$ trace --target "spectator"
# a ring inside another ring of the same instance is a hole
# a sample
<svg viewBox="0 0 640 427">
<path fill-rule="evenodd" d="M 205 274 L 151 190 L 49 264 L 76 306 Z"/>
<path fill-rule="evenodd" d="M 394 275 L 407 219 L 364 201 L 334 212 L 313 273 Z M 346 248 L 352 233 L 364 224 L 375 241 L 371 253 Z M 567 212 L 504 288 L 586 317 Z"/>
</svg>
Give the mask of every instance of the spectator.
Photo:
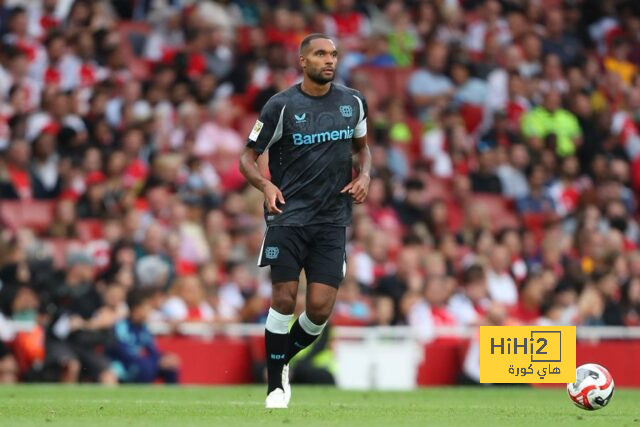
<svg viewBox="0 0 640 427">
<path fill-rule="evenodd" d="M 481 320 L 489 307 L 490 303 L 488 296 L 486 277 L 483 267 L 478 264 L 473 264 L 465 268 L 462 277 L 462 285 L 460 291 L 453 295 L 450 299 L 448 305 L 448 310 L 456 320 L 456 323 L 460 325 L 471 326 L 479 325 Z"/>
<path fill-rule="evenodd" d="M 132 290 L 127 297 L 127 302 L 130 312 L 128 317 L 119 321 L 114 325 L 115 342 L 108 351 L 111 358 L 114 371 L 118 373 L 118 380 L 123 383 L 150 383 L 157 379 L 161 379 L 167 383 L 177 383 L 180 362 L 177 356 L 169 353 L 163 354 L 157 349 L 154 339 L 147 326 L 147 321 L 151 309 L 150 296 L 145 290 Z"/>
<path fill-rule="evenodd" d="M 623 308 L 624 324 L 627 326 L 636 326 L 640 325 L 640 279 L 634 278 L 624 284 L 622 291 L 621 303 Z"/>
<path fill-rule="evenodd" d="M 487 92 L 492 95 L 486 99 L 486 110 L 484 128 L 490 127 L 491 120 L 496 111 L 505 111 L 509 98 L 509 76 L 513 73 L 518 72 L 523 60 L 521 50 L 516 46 L 510 45 L 505 50 L 501 64 L 490 72 L 487 77 Z"/>
<path fill-rule="evenodd" d="M 505 19 L 501 17 L 502 7 L 499 1 L 495 0 L 485 0 L 480 7 L 480 19 L 471 24 L 467 32 L 466 47 L 472 54 L 479 56 L 485 49 L 485 43 L 489 34 L 495 32 L 499 44 L 506 44 L 510 38 L 510 34 L 508 25 Z"/>
<path fill-rule="evenodd" d="M 506 150 L 499 150 L 499 155 L 506 154 L 503 158 L 499 160 L 499 165 L 496 169 L 496 174 L 500 180 L 502 190 L 502 194 L 506 197 L 514 199 L 521 199 L 529 196 L 529 186 L 524 172 L 529 167 L 530 161 L 529 155 L 525 146 L 521 144 L 513 144 L 507 149 L 509 153 L 505 153 Z"/>
<path fill-rule="evenodd" d="M 497 166 L 496 161 L 497 161 L 496 154 L 497 156 L 496 148 L 490 141 L 480 141 L 477 148 L 479 155 L 478 169 L 470 174 L 473 192 L 500 194 L 502 193 L 502 184 L 496 173 Z"/>
<path fill-rule="evenodd" d="M 565 27 L 565 17 L 563 11 L 558 8 L 554 8 L 547 11 L 545 18 L 545 22 L 546 34 L 543 43 L 543 49 L 545 53 L 552 53 L 558 55 L 562 62 L 563 66 L 566 66 L 575 63 L 579 57 L 582 46 L 577 38 L 568 32 Z"/>
<path fill-rule="evenodd" d="M 76 223 L 77 219 L 74 201 L 66 199 L 68 200 L 62 200 L 57 203 L 55 213 L 54 220 L 49 229 L 49 236 L 56 238 L 73 238 L 77 236 Z"/>
<path fill-rule="evenodd" d="M 511 315 L 523 324 L 535 324 L 538 319 L 541 315 L 541 310 L 546 294 L 544 284 L 541 275 L 536 273 L 530 275 L 525 279 L 520 291 L 521 295 L 517 305 Z"/>
<path fill-rule="evenodd" d="M 522 132 L 528 139 L 529 145 L 535 150 L 541 150 L 545 139 L 552 134 L 555 140 L 553 146 L 558 156 L 568 156 L 574 154 L 581 141 L 581 131 L 576 118 L 573 114 L 561 107 L 561 98 L 559 93 L 554 90 L 550 90 L 545 96 L 543 105 L 536 107 L 522 117 Z"/>
<path fill-rule="evenodd" d="M 602 326 L 604 323 L 602 318 L 604 310 L 604 301 L 602 296 L 592 285 L 583 290 L 577 302 L 577 316 L 576 320 L 578 324 L 586 326 Z"/>
<path fill-rule="evenodd" d="M 17 382 L 18 376 L 18 366 L 15 358 L 9 348 L 4 342 L 0 341 L 0 384 L 12 384 Z"/>
<path fill-rule="evenodd" d="M 459 104 L 469 104 L 479 106 L 483 104 L 486 100 L 487 89 L 484 81 L 472 76 L 471 64 L 464 60 L 459 59 L 452 62 L 449 73 L 452 77 L 453 82 L 456 87 L 456 90 L 453 96 L 453 102 Z"/>
<path fill-rule="evenodd" d="M 552 213 L 554 210 L 554 202 L 548 195 L 546 190 L 544 187 L 546 176 L 545 167 L 539 164 L 533 164 L 527 170 L 528 182 L 530 191 L 528 195 L 517 200 L 517 207 L 519 212 L 524 213 Z"/>
<path fill-rule="evenodd" d="M 34 184 L 32 177 L 28 169 L 28 164 L 31 153 L 31 149 L 25 140 L 14 140 L 8 149 L 5 163 L 0 165 L 0 198 L 5 199 L 14 199 L 29 200 L 33 198 Z"/>
<path fill-rule="evenodd" d="M 405 199 L 401 202 L 396 202 L 395 207 L 396 211 L 401 222 L 405 225 L 410 227 L 420 222 L 424 222 L 426 219 L 426 212 L 424 207 L 426 202 L 425 184 L 421 180 L 414 178 L 406 180 L 405 185 Z"/>
<path fill-rule="evenodd" d="M 200 321 L 213 321 L 215 314 L 213 310 L 206 302 L 203 289 L 199 278 L 194 275 L 177 278 L 171 290 L 173 294 L 165 303 L 162 310 L 167 319 L 174 320 L 195 322 Z"/>
<path fill-rule="evenodd" d="M 431 46 L 427 47 L 426 62 L 425 67 L 417 70 L 411 75 L 408 84 L 408 92 L 416 114 L 421 120 L 425 121 L 433 115 L 432 108 L 441 109 L 447 104 L 454 92 L 454 88 L 452 82 L 444 73 L 447 60 L 449 53 L 447 45 L 439 42 L 434 42 Z"/>
<path fill-rule="evenodd" d="M 342 318 L 345 324 L 368 325 L 373 319 L 373 311 L 369 299 L 365 296 L 361 294 L 359 285 L 354 279 L 346 279 L 341 286 L 340 291 L 337 297 L 335 309 L 335 316 Z M 337 321 L 334 318 L 334 323 Z"/>
<path fill-rule="evenodd" d="M 620 326 L 624 324 L 622 312 L 622 307 L 619 301 L 620 288 L 617 282 L 615 275 L 610 272 L 604 272 L 602 273 L 597 273 L 594 278 L 596 285 L 604 300 L 604 308 L 602 318 L 604 324 Z"/>
<path fill-rule="evenodd" d="M 495 245 L 492 251 L 487 276 L 487 282 L 489 294 L 492 300 L 505 304 L 507 306 L 513 306 L 517 303 L 518 293 L 516 285 L 509 273 L 509 255 L 507 247 L 502 245 Z"/>
<path fill-rule="evenodd" d="M 469 385 L 476 385 L 480 384 L 480 335 L 478 330 L 473 337 L 465 355 L 463 365 L 463 371 L 458 381 L 459 383 Z M 507 309 L 501 304 L 493 302 L 488 309 L 486 315 L 483 319 L 482 325 L 491 326 L 504 326 L 507 320 Z"/>
<path fill-rule="evenodd" d="M 108 358 L 98 348 L 108 341 L 115 319 L 101 311 L 102 300 L 95 286 L 92 282 L 94 275 L 93 260 L 84 252 L 71 252 L 67 259 L 67 274 L 56 295 L 56 310 L 47 332 L 46 350 L 47 354 L 46 367 L 58 371 L 63 382 L 76 382 L 86 376 L 93 381 L 98 381 L 104 384 L 115 384 L 117 380 L 115 374 L 110 368 Z"/>
<path fill-rule="evenodd" d="M 420 298 L 415 295 L 409 295 L 403 303 L 407 309 L 407 319 L 408 323 L 416 332 L 420 340 L 428 342 L 435 338 L 435 328 L 442 327 L 451 327 L 456 325 L 456 321 L 454 317 L 448 310 L 446 306 L 446 302 L 449 296 L 445 277 L 436 275 L 428 275 L 424 284 L 423 296 Z"/>
<path fill-rule="evenodd" d="M 417 248 L 407 247 L 402 250 L 398 257 L 395 273 L 381 278 L 375 290 L 378 300 L 382 300 L 387 299 L 393 303 L 394 319 L 390 322 L 393 324 L 401 324 L 405 322 L 401 314 L 401 302 L 406 292 L 419 292 L 422 286 L 423 275 L 420 270 L 419 258 L 420 254 Z"/>
</svg>

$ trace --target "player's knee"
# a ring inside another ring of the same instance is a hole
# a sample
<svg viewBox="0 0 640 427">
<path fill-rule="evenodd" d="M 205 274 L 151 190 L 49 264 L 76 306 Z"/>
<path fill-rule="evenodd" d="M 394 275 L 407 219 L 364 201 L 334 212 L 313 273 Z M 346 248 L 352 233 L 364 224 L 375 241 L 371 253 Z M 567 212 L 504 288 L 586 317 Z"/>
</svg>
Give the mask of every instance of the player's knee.
<svg viewBox="0 0 640 427">
<path fill-rule="evenodd" d="M 311 322 L 317 325 L 320 325 L 326 322 L 330 316 L 333 307 L 329 304 L 323 303 L 315 303 L 311 302 L 307 305 L 306 310 L 307 316 Z"/>
<path fill-rule="evenodd" d="M 272 307 L 278 312 L 282 314 L 290 314 L 294 312 L 296 300 L 295 296 L 289 295 L 284 293 L 278 296 L 272 295 Z"/>
<path fill-rule="evenodd" d="M 118 378 L 116 373 L 110 369 L 107 369 L 100 374 L 99 378 L 99 382 L 104 385 L 117 385 L 118 383 Z"/>
<path fill-rule="evenodd" d="M 79 374 L 81 369 L 81 364 L 79 360 L 75 359 L 71 359 L 66 362 L 64 366 L 65 370 L 71 374 Z"/>
</svg>

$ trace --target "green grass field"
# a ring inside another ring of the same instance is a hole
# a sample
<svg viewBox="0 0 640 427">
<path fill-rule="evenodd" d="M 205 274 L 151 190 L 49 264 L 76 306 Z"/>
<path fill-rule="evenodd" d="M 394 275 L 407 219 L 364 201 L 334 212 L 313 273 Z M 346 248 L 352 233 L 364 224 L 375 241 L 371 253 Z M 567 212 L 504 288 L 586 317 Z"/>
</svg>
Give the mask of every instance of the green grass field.
<svg viewBox="0 0 640 427">
<path fill-rule="evenodd" d="M 408 392 L 355 392 L 324 388 L 294 386 L 292 401 L 288 410 L 265 410 L 263 406 L 264 388 L 252 386 L 224 387 L 167 387 L 163 386 L 106 388 L 94 386 L 21 386 L 0 387 L 0 426 L 44 425 L 75 426 L 127 425 L 170 426 L 339 426 L 430 426 L 439 425 L 462 426 L 548 426 L 555 425 L 588 426 L 640 426 L 640 390 L 618 389 L 610 404 L 600 411 L 588 412 L 575 407 L 562 389 L 502 388 L 431 388 Z"/>
</svg>

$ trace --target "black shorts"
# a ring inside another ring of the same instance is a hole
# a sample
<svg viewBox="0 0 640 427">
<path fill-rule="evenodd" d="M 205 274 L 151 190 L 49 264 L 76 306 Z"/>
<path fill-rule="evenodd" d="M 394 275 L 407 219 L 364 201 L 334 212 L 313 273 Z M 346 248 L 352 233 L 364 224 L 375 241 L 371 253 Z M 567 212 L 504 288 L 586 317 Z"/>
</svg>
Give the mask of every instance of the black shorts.
<svg viewBox="0 0 640 427">
<path fill-rule="evenodd" d="M 51 339 L 47 339 L 46 344 L 46 350 L 45 365 L 50 368 L 59 369 L 71 360 L 77 360 L 81 365 L 81 377 L 87 377 L 93 381 L 98 381 L 101 374 L 111 368 L 111 363 L 108 357 L 99 352 L 73 343 Z"/>
<path fill-rule="evenodd" d="M 337 288 L 344 277 L 346 269 L 346 256 L 345 252 L 346 236 L 346 226 L 316 225 L 310 226 L 272 226 L 267 229 L 258 263 L 260 267 L 271 266 L 271 274 L 273 283 L 277 283 L 298 280 L 302 268 L 304 268 L 306 277 L 308 283 L 316 282 L 326 284 Z"/>
</svg>

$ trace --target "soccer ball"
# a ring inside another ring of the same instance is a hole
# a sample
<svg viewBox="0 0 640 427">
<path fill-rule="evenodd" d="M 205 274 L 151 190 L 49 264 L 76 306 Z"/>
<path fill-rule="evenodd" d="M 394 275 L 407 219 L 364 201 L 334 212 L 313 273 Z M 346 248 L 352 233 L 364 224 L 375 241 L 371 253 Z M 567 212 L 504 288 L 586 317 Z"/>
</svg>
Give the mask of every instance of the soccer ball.
<svg viewBox="0 0 640 427">
<path fill-rule="evenodd" d="M 614 382 L 612 377 L 608 370 L 602 366 L 597 364 L 585 364 L 578 367 L 576 371 L 576 383 L 567 383 L 567 389 L 569 396 L 574 403 L 579 407 L 586 410 L 597 410 L 602 408 L 607 405 L 613 396 L 614 388 Z"/>
</svg>

